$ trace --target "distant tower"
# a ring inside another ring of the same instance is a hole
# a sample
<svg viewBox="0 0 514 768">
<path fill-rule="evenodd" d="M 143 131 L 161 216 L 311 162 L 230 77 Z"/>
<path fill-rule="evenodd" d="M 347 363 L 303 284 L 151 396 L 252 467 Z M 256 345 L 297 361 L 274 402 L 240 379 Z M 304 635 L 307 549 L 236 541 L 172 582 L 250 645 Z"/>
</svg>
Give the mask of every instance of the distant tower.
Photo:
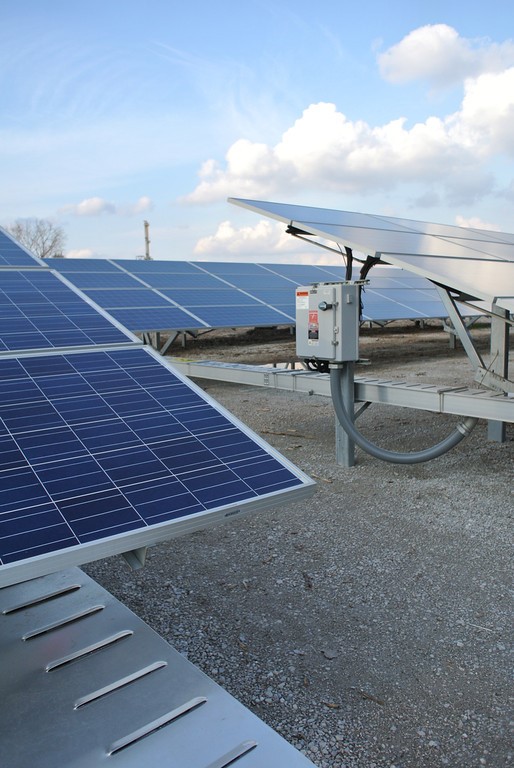
<svg viewBox="0 0 514 768">
<path fill-rule="evenodd" d="M 145 260 L 151 260 L 150 251 L 149 227 L 149 222 L 145 220 L 144 222 L 145 242 Z"/>
</svg>

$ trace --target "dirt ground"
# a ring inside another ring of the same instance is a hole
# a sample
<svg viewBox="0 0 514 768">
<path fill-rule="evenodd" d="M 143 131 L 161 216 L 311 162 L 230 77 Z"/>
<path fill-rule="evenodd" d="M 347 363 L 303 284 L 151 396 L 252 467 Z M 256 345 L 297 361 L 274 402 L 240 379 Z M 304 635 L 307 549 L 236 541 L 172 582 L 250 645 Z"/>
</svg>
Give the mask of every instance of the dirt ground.
<svg viewBox="0 0 514 768">
<path fill-rule="evenodd" d="M 501 768 L 512 765 L 512 662 L 509 651 L 512 634 L 512 538 L 514 427 L 508 426 L 506 444 L 489 442 L 484 421 L 451 452 L 431 463 L 407 466 L 386 464 L 358 451 L 356 466 L 343 470 L 335 461 L 333 407 L 327 398 L 198 379 L 199 385 L 318 483 L 313 499 L 285 506 L 162 544 L 149 551 L 146 568 L 133 574 L 119 558 L 89 565 L 86 570 L 190 659 L 303 752 L 320 768 Z M 392 326 L 362 332 L 360 356 L 369 360 L 361 372 L 430 383 L 472 385 L 472 370 L 461 349 L 450 350 L 447 335 L 438 327 Z M 228 332 L 173 346 L 171 355 L 243 363 L 283 363 L 295 360 L 294 341 L 287 331 L 260 331 L 241 335 Z M 454 426 L 454 418 L 373 404 L 358 421 L 367 437 L 386 447 L 409 450 L 438 441 Z M 487 356 L 488 330 L 474 330 L 478 348 Z"/>
</svg>

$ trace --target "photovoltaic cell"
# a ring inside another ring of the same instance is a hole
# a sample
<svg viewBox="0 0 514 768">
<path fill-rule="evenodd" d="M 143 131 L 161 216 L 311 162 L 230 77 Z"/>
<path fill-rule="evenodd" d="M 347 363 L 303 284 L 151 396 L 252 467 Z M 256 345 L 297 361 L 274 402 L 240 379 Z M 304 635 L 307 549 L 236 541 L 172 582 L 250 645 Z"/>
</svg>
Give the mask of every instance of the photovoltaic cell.
<svg viewBox="0 0 514 768">
<path fill-rule="evenodd" d="M 48 269 L 44 268 L 33 270 L 3 270 L 0 283 L 0 351 L 8 351 L 105 344 L 128 343 L 133 339 L 92 307 Z"/>
<path fill-rule="evenodd" d="M 9 236 L 4 230 L 0 228 L 0 267 L 12 266 L 19 267 L 33 267 L 40 266 L 39 260 L 30 254 Z"/>
<path fill-rule="evenodd" d="M 154 354 L 140 347 L 126 350 L 46 355 L 0 360 L 0 449 L 2 457 L 0 476 L 0 566 L 29 562 L 46 555 L 73 551 L 75 562 L 87 562 L 87 545 L 122 535 L 136 534 L 159 525 L 153 541 L 170 536 L 170 523 L 221 511 L 223 515 L 261 504 L 263 497 L 280 497 L 284 492 L 301 491 L 313 485 L 311 481 L 188 382 L 178 376 Z M 131 547 L 124 539 L 121 552 Z"/>
<path fill-rule="evenodd" d="M 138 332 L 161 330 L 179 329 L 182 330 L 203 328 L 208 327 L 200 318 L 196 318 L 189 314 L 181 308 L 175 307 L 171 303 L 169 307 L 151 308 L 138 308 L 126 309 L 122 308 L 112 309 L 109 313 L 122 324 L 126 327 Z"/>
<path fill-rule="evenodd" d="M 346 279 L 345 265 L 327 265 L 215 262 L 200 262 L 119 260 L 117 272 L 94 272 L 89 267 L 80 273 L 76 263 L 66 275 L 92 299 L 119 321 L 134 331 L 196 330 L 204 328 L 243 327 L 295 324 L 295 290 L 297 286 L 314 282 Z M 369 289 L 363 295 L 365 320 L 383 322 L 398 319 L 414 319 L 445 316 L 446 312 L 434 286 L 425 279 L 396 268 L 375 267 L 368 275 Z M 395 291 L 401 287 L 411 292 L 408 303 Z M 353 270 L 353 279 L 359 279 L 360 267 Z M 381 290 L 381 296 L 374 296 L 374 288 Z M 73 260 L 80 263 L 86 264 L 88 260 Z M 56 268 L 62 260 L 54 260 Z M 126 289 L 137 286 L 137 290 Z M 168 299 L 170 307 L 165 306 Z"/>
</svg>

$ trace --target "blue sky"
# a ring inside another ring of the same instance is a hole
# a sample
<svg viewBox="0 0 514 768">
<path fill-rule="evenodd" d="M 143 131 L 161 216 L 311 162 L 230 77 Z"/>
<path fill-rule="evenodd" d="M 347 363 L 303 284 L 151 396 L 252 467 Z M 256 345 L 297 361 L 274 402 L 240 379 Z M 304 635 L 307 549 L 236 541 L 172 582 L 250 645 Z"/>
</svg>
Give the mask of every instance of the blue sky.
<svg viewBox="0 0 514 768">
<path fill-rule="evenodd" d="M 66 230 L 68 255 L 131 258 L 144 252 L 143 219 L 149 220 L 153 258 L 304 261 L 313 257 L 277 225 L 226 203 L 227 196 L 274 200 L 514 231 L 514 48 L 512 3 L 496 0 L 489 3 L 374 1 L 363 2 L 287 0 L 165 2 L 161 0 L 73 3 L 56 0 L 20 0 L 3 9 L 0 37 L 0 71 L 2 102 L 0 113 L 0 224 L 31 216 L 51 219 Z"/>
</svg>

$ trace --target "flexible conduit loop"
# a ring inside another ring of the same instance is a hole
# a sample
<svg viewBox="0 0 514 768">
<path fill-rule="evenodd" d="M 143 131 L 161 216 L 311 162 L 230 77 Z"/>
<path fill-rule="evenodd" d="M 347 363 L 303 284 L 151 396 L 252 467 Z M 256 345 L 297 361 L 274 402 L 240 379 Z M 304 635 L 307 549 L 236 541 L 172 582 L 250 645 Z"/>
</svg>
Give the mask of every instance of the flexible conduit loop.
<svg viewBox="0 0 514 768">
<path fill-rule="evenodd" d="M 405 464 L 411 464 L 420 463 L 437 458 L 450 450 L 472 431 L 478 420 L 475 418 L 469 417 L 459 424 L 445 439 L 431 447 L 420 451 L 410 452 L 399 452 L 383 449 L 371 442 L 358 431 L 346 410 L 343 399 L 341 385 L 343 368 L 331 368 L 330 375 L 331 395 L 337 417 L 341 425 L 347 434 L 358 446 L 371 455 L 378 459 L 394 463 Z"/>
</svg>

